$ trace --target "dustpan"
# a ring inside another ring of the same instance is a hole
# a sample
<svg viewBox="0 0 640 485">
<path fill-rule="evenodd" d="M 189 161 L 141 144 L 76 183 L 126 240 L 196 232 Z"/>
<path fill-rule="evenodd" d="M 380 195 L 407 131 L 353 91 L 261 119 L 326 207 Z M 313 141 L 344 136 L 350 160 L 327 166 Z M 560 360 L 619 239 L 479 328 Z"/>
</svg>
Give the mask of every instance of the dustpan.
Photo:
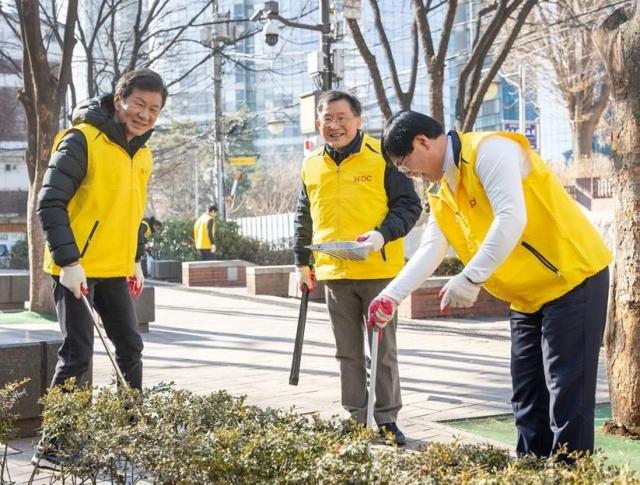
<svg viewBox="0 0 640 485">
<path fill-rule="evenodd" d="M 305 247 L 311 250 L 326 254 L 335 258 L 343 260 L 362 261 L 366 259 L 369 254 L 373 249 L 373 244 L 369 242 L 345 241 L 337 241 L 335 242 L 331 242 L 309 245 Z"/>
</svg>

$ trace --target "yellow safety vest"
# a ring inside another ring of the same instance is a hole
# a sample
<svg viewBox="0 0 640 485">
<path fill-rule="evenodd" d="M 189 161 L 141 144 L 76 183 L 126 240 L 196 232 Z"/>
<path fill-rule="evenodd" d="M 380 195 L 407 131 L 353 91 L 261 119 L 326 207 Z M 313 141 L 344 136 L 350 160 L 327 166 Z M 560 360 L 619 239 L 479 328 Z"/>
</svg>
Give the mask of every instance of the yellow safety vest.
<svg viewBox="0 0 640 485">
<path fill-rule="evenodd" d="M 209 250 L 212 246 L 212 242 L 209 237 L 207 229 L 208 222 L 213 219 L 208 213 L 203 213 L 196 221 L 194 225 L 194 239 L 195 245 L 197 249 Z M 212 233 L 215 234 L 215 221 L 212 229 Z"/>
<path fill-rule="evenodd" d="M 356 237 L 381 225 L 388 212 L 388 200 L 384 185 L 385 169 L 385 162 L 381 154 L 379 141 L 365 134 L 362 141 L 360 151 L 349 156 L 338 165 L 320 148 L 310 155 L 303 163 L 301 175 L 306 188 L 310 204 L 310 211 L 313 224 L 313 244 L 338 241 L 354 241 Z M 320 253 L 314 253 L 316 274 L 318 280 L 346 279 L 368 279 L 391 278 L 397 275 L 404 263 L 403 241 L 401 238 L 384 245 L 384 259 L 381 251 L 371 252 L 365 261 L 345 261 Z"/>
<path fill-rule="evenodd" d="M 494 296 L 511 303 L 512 309 L 526 313 L 535 312 L 544 304 L 560 297 L 589 277 L 604 269 L 612 260 L 612 256 L 599 234 L 537 153 L 532 150 L 526 137 L 517 133 L 503 132 L 460 133 L 461 149 L 457 166 L 455 194 L 444 180 L 427 189 L 431 213 L 461 260 L 466 265 L 476 253 L 484 240 L 494 217 L 488 198 L 475 172 L 475 164 L 479 145 L 486 138 L 497 135 L 516 141 L 524 150 L 531 168 L 527 177 L 522 180 L 527 214 L 527 223 L 520 240 L 512 252 L 482 286 Z"/>
<path fill-rule="evenodd" d="M 100 278 L 128 276 L 133 274 L 139 228 L 146 203 L 147 184 L 153 165 L 151 152 L 147 146 L 140 147 L 132 158 L 125 149 L 107 137 L 102 131 L 88 123 L 81 123 L 71 128 L 83 132 L 87 145 L 87 167 L 85 176 L 69 203 L 67 209 L 74 238 L 81 254 L 80 260 L 87 277 Z M 44 271 L 58 276 L 61 270 L 54 262 L 45 244 Z M 56 135 L 53 146 L 55 151 L 58 144 L 69 130 L 63 130 Z"/>
<path fill-rule="evenodd" d="M 144 226 L 144 232 L 143 234 L 144 238 L 148 240 L 152 235 L 153 233 L 151 226 L 147 221 L 143 220 L 142 223 Z"/>
</svg>

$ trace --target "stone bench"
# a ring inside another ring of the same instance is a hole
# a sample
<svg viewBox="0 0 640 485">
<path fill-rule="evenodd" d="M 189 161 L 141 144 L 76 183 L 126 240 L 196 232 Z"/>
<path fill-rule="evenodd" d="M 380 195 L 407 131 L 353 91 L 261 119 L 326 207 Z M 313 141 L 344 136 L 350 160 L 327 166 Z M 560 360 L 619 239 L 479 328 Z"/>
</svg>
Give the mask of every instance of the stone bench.
<svg viewBox="0 0 640 485">
<path fill-rule="evenodd" d="M 206 261 L 182 262 L 182 281 L 183 285 L 188 287 L 203 286 L 217 286 L 221 287 L 236 286 L 246 286 L 246 268 L 254 266 L 256 264 L 241 260 L 218 260 L 216 261 Z"/>
<path fill-rule="evenodd" d="M 509 312 L 509 304 L 494 297 L 482 289 L 475 304 L 469 308 L 450 308 L 445 316 L 440 311 L 440 301 L 438 294 L 451 277 L 433 277 L 428 279 L 415 291 L 398 306 L 398 315 L 400 318 L 423 319 L 442 317 L 496 316 L 508 316 Z"/>
<path fill-rule="evenodd" d="M 294 271 L 294 265 L 280 265 L 278 266 L 254 266 L 246 268 L 246 281 L 247 293 L 251 295 L 270 295 L 284 297 L 288 296 L 289 292 L 289 277 Z"/>
<path fill-rule="evenodd" d="M 29 300 L 29 274 L 22 272 L 0 273 L 0 310 L 23 310 L 25 306 L 25 302 Z"/>
<path fill-rule="evenodd" d="M 40 430 L 42 407 L 39 400 L 45 393 L 53 377 L 57 360 L 57 353 L 62 341 L 60 332 L 56 330 L 27 330 L 24 326 L 12 324 L 0 327 L 0 388 L 9 383 L 28 378 L 29 382 L 22 387 L 25 393 L 15 405 L 13 411 L 18 415 L 14 428 L 15 434 L 19 437 L 35 436 Z M 80 380 L 80 384 L 91 384 L 92 369 Z"/>
<path fill-rule="evenodd" d="M 313 292 L 309 293 L 309 300 L 311 301 L 323 303 L 325 302 L 325 287 L 324 282 L 318 281 L 316 287 Z M 288 296 L 294 298 L 301 298 L 301 292 L 298 285 L 295 272 L 292 272 L 289 276 L 289 281 Z"/>
<path fill-rule="evenodd" d="M 152 260 L 151 266 L 150 277 L 161 280 L 173 281 L 180 282 L 182 275 L 182 265 L 181 261 L 175 260 Z"/>
<path fill-rule="evenodd" d="M 140 332 L 145 333 L 149 332 L 149 323 L 155 321 L 155 288 L 150 286 L 145 286 L 141 294 L 138 299 L 134 300 L 134 305 L 138 322 L 138 328 Z"/>
</svg>

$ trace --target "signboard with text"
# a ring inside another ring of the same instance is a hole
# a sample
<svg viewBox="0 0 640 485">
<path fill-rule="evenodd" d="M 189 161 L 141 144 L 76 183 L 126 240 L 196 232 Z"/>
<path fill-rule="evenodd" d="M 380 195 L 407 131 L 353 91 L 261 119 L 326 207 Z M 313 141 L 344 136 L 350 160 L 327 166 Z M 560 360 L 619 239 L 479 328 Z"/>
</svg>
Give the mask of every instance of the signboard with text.
<svg viewBox="0 0 640 485">
<path fill-rule="evenodd" d="M 525 135 L 528 139 L 532 147 L 536 150 L 538 150 L 538 130 L 537 123 L 527 121 L 525 124 Z M 503 131 L 515 132 L 519 132 L 519 122 L 516 120 L 503 120 L 502 127 Z"/>
<path fill-rule="evenodd" d="M 256 157 L 252 156 L 247 156 L 243 157 L 230 157 L 229 160 L 229 164 L 233 166 L 247 166 L 254 165 L 256 162 Z"/>
</svg>

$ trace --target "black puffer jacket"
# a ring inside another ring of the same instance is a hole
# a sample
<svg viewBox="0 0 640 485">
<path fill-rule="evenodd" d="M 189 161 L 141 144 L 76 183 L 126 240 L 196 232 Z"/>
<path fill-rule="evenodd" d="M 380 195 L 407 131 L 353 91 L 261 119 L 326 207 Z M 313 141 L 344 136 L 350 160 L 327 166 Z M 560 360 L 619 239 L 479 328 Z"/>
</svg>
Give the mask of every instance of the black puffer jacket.
<svg viewBox="0 0 640 485">
<path fill-rule="evenodd" d="M 71 129 L 53 150 L 44 176 L 42 188 L 38 195 L 38 206 L 37 211 L 54 262 L 61 267 L 77 261 L 82 256 L 72 234 L 67 207 L 86 174 L 88 159 L 86 139 L 81 131 Z M 89 123 L 103 132 L 108 138 L 122 147 L 132 156 L 143 146 L 151 135 L 152 130 L 127 142 L 123 125 L 113 120 L 114 110 L 113 97 L 108 95 L 100 98 L 95 98 L 77 106 L 72 115 L 73 125 L 83 122 Z M 144 249 L 143 239 L 139 233 L 136 255 L 136 262 L 142 256 Z"/>
</svg>

